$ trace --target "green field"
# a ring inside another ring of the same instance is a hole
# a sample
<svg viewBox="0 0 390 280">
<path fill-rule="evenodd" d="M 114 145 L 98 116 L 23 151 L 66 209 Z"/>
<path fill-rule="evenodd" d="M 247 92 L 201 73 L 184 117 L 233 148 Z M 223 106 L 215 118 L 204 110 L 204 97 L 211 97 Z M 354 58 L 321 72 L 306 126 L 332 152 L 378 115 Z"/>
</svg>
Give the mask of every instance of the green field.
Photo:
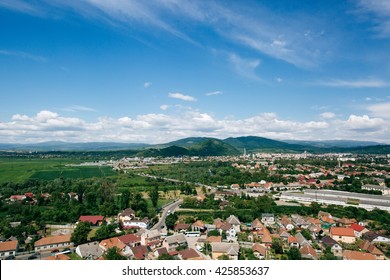
<svg viewBox="0 0 390 280">
<path fill-rule="evenodd" d="M 68 164 L 76 164 L 82 162 L 77 160 L 64 158 L 40 159 L 0 159 L 0 183 L 11 182 L 17 183 L 22 182 L 28 179 L 36 179 L 51 180 L 62 177 L 71 179 L 84 178 L 101 177 L 112 176 L 116 174 L 110 167 L 101 167 L 95 166 L 89 167 L 79 166 L 81 167 L 65 166 Z"/>
</svg>

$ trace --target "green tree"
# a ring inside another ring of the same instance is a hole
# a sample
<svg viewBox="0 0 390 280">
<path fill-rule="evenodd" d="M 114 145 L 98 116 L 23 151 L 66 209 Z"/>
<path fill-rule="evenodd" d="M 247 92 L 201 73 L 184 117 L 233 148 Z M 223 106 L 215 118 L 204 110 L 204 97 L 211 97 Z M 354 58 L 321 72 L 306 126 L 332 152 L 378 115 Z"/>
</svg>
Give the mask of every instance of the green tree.
<svg viewBox="0 0 390 280">
<path fill-rule="evenodd" d="M 119 254 L 118 252 L 118 248 L 114 246 L 114 247 L 109 248 L 104 256 L 105 259 L 108 260 L 127 260 L 127 258 L 126 257 Z"/>
<path fill-rule="evenodd" d="M 123 209 L 125 209 L 129 207 L 130 199 L 131 195 L 128 189 L 126 189 L 121 192 L 120 202 L 122 210 Z"/>
<path fill-rule="evenodd" d="M 156 259 L 161 260 L 174 260 L 176 259 L 172 256 L 168 254 L 163 254 L 161 255 Z"/>
<path fill-rule="evenodd" d="M 320 259 L 323 260 L 337 260 L 337 257 L 335 257 L 329 246 L 327 246 L 323 254 Z"/>
<path fill-rule="evenodd" d="M 298 248 L 292 247 L 294 248 L 292 248 L 287 252 L 287 256 L 289 260 L 300 260 L 302 259 L 301 254 Z"/>
<path fill-rule="evenodd" d="M 153 207 L 157 207 L 158 200 L 159 196 L 158 187 L 156 186 L 149 192 L 149 196 L 152 202 Z"/>
<path fill-rule="evenodd" d="M 212 230 L 208 232 L 207 234 L 208 238 L 210 236 L 220 236 L 220 234 L 218 230 Z"/>
<path fill-rule="evenodd" d="M 216 259 L 221 260 L 230 260 L 229 256 L 226 255 L 224 254 L 220 256 Z"/>
<path fill-rule="evenodd" d="M 275 254 L 283 254 L 283 245 L 281 240 L 276 238 L 274 239 L 273 239 L 272 243 L 271 248 L 274 250 Z"/>
<path fill-rule="evenodd" d="M 91 230 L 91 228 L 90 223 L 86 222 L 79 222 L 71 236 L 71 241 L 76 245 L 86 243 L 88 240 L 88 235 Z"/>
</svg>

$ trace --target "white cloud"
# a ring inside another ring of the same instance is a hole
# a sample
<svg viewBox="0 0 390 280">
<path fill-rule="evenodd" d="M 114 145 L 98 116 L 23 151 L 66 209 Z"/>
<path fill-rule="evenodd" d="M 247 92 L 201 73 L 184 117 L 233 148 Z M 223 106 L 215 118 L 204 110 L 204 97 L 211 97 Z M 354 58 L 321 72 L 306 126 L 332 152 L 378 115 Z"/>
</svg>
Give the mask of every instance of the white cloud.
<svg viewBox="0 0 390 280">
<path fill-rule="evenodd" d="M 205 94 L 206 96 L 221 95 L 224 93 L 221 91 L 212 91 L 214 92 L 209 92 Z"/>
<path fill-rule="evenodd" d="M 247 59 L 243 58 L 236 54 L 232 53 L 231 52 L 228 56 L 228 60 L 233 66 L 237 73 L 241 75 L 242 76 L 252 79 L 258 80 L 259 78 L 256 74 L 255 72 L 257 68 L 260 64 L 260 60 L 258 59 Z"/>
<path fill-rule="evenodd" d="M 165 111 L 165 110 L 169 109 L 170 106 L 168 105 L 162 105 L 161 104 L 160 109 Z"/>
<path fill-rule="evenodd" d="M 331 112 L 325 112 L 321 114 L 320 113 L 320 117 L 326 119 L 331 119 L 336 117 L 335 113 Z"/>
<path fill-rule="evenodd" d="M 85 106 L 75 105 L 71 105 L 73 106 L 69 106 L 62 109 L 63 111 L 72 112 L 96 112 L 96 110 L 92 108 Z"/>
<path fill-rule="evenodd" d="M 376 25 L 374 30 L 379 36 L 384 37 L 390 37 L 390 2 L 387 0 L 358 0 L 358 6 L 360 7 L 360 11 L 374 16 L 370 17 L 370 21 L 374 21 Z"/>
<path fill-rule="evenodd" d="M 387 118 L 385 119 L 390 119 L 390 102 L 383 102 L 385 103 L 380 103 L 371 105 L 366 108 L 370 111 L 371 111 L 371 114 L 376 117 Z"/>
<path fill-rule="evenodd" d="M 19 114 L 14 114 L 9 122 L 0 122 L 0 142 L 22 142 L 26 143 L 57 140 L 73 142 L 107 141 L 132 142 L 162 143 L 185 137 L 197 136 L 222 138 L 252 135 L 280 139 L 300 139 L 304 140 L 345 139 L 371 140 L 381 142 L 390 143 L 390 123 L 383 118 L 375 117 L 351 115 L 346 120 L 332 119 L 321 121 L 300 121 L 280 118 L 277 114 L 270 112 L 261 113 L 250 117 L 241 119 L 225 118 L 218 118 L 209 113 L 189 108 L 184 108 L 178 111 L 172 110 L 159 114 L 154 113 L 116 118 L 102 117 L 93 122 L 88 122 L 80 118 L 70 117 L 64 117 L 57 113 L 45 110 L 39 112 L 34 116 Z"/>
<path fill-rule="evenodd" d="M 390 83 L 378 79 L 374 79 L 352 80 L 348 80 L 332 79 L 327 81 L 323 81 L 313 84 L 315 85 L 344 88 L 381 88 L 390 87 Z"/>
<path fill-rule="evenodd" d="M 14 51 L 4 50 L 0 50 L 0 55 L 9 56 L 13 56 L 28 59 L 38 62 L 43 63 L 47 61 L 48 60 L 44 57 L 28 53 L 20 51 Z"/>
<path fill-rule="evenodd" d="M 183 101 L 194 102 L 196 101 L 196 98 L 193 97 L 188 95 L 185 95 L 181 93 L 170 93 L 167 95 L 171 98 L 183 100 Z"/>
<path fill-rule="evenodd" d="M 144 84 L 144 88 L 148 88 L 153 84 L 150 82 L 145 82 Z"/>
<path fill-rule="evenodd" d="M 356 130 L 367 130 L 367 131 L 380 129 L 384 124 L 385 126 L 385 122 L 383 119 L 379 118 L 370 118 L 369 116 L 365 115 L 362 116 L 350 115 L 348 119 L 345 123 L 345 125 L 347 129 Z"/>
</svg>

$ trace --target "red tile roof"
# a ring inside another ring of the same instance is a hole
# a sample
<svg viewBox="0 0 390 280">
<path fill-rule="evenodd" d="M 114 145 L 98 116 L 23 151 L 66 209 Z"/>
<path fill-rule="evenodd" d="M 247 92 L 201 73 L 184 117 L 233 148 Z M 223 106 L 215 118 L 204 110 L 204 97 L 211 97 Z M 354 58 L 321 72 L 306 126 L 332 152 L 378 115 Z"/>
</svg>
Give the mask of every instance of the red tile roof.
<svg viewBox="0 0 390 280">
<path fill-rule="evenodd" d="M 359 251 L 344 250 L 343 254 L 343 258 L 349 260 L 376 260 L 376 257 L 373 255 L 369 253 L 357 252 Z"/>
<path fill-rule="evenodd" d="M 346 236 L 355 237 L 354 230 L 351 228 L 350 228 L 332 227 L 330 231 L 331 235 L 344 236 Z"/>
<path fill-rule="evenodd" d="M 72 235 L 62 235 L 58 236 L 53 236 L 41 238 L 40 240 L 36 241 L 34 245 L 37 247 L 37 246 L 41 246 L 53 244 L 64 243 L 70 242 L 71 236 Z"/>
<path fill-rule="evenodd" d="M 5 242 L 0 242 L 0 252 L 11 251 L 16 251 L 18 245 L 18 241 L 7 241 Z"/>
<path fill-rule="evenodd" d="M 350 229 L 351 228 L 356 231 L 359 232 L 361 232 L 362 231 L 366 228 L 358 224 L 354 223 L 355 224 L 350 225 Z"/>
<path fill-rule="evenodd" d="M 136 243 L 141 241 L 141 237 L 139 236 L 134 235 L 136 234 L 126 234 L 128 235 L 119 236 L 118 239 L 124 243 L 127 244 L 132 243 Z"/>
<path fill-rule="evenodd" d="M 98 222 L 102 222 L 104 220 L 104 216 L 80 216 L 79 221 L 84 222 L 90 222 L 92 224 L 97 224 Z"/>
<path fill-rule="evenodd" d="M 183 260 L 194 259 L 199 259 L 200 257 L 200 256 L 194 249 L 190 248 L 183 250 L 178 252 L 179 255 L 181 255 L 181 257 Z"/>
</svg>

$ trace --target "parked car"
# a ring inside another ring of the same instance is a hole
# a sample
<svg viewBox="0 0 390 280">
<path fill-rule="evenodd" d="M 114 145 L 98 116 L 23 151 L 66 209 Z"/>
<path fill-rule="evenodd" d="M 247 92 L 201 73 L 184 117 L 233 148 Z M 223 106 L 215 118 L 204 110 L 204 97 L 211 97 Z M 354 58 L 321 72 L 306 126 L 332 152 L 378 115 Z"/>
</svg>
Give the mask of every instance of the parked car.
<svg viewBox="0 0 390 280">
<path fill-rule="evenodd" d="M 14 260 L 15 258 L 15 256 L 14 255 L 10 255 L 6 257 L 5 260 Z"/>
</svg>

